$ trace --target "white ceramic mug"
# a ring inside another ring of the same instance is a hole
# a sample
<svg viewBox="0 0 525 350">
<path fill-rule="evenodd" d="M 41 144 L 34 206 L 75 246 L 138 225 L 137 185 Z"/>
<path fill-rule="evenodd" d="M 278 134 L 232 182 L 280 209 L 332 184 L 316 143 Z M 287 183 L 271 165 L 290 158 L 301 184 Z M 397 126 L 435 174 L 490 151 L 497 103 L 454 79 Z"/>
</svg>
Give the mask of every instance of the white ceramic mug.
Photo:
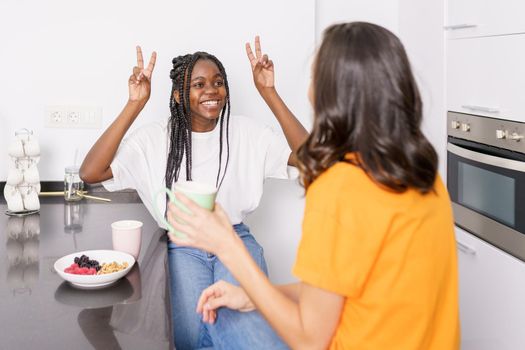
<svg viewBox="0 0 525 350">
<path fill-rule="evenodd" d="M 23 172 L 23 176 L 24 182 L 28 183 L 29 184 L 36 184 L 40 182 L 39 173 L 36 164 L 32 164 L 28 169 Z"/>
<path fill-rule="evenodd" d="M 27 210 L 38 210 L 40 209 L 40 205 L 37 191 L 32 187 L 30 187 L 27 191 L 23 193 L 23 200 L 24 208 Z"/>
<path fill-rule="evenodd" d="M 24 150 L 26 155 L 31 157 L 35 157 L 40 155 L 40 149 L 39 145 L 38 140 L 35 136 L 30 136 L 28 140 L 24 143 Z"/>
<path fill-rule="evenodd" d="M 13 186 L 15 186 L 23 182 L 24 176 L 23 178 L 23 173 L 19 170 L 15 168 L 10 168 L 8 174 L 6 181 L 6 184 Z"/>
<path fill-rule="evenodd" d="M 27 170 L 29 167 L 29 166 L 33 164 L 32 160 L 29 158 L 18 158 L 20 159 L 15 159 L 14 162 L 15 166 L 18 170 L 23 171 Z"/>
<path fill-rule="evenodd" d="M 122 220 L 111 223 L 112 233 L 112 237 L 113 249 L 119 251 L 125 252 L 133 256 L 137 260 L 140 252 L 141 244 L 141 234 L 143 223 L 139 221 L 133 220 Z"/>
<path fill-rule="evenodd" d="M 17 158 L 24 157 L 25 155 L 23 144 L 21 140 L 17 138 L 15 138 L 8 147 L 8 154 L 13 157 Z"/>
<path fill-rule="evenodd" d="M 8 209 L 13 212 L 19 212 L 24 211 L 24 205 L 23 201 L 22 196 L 18 189 L 12 186 L 6 184 L 4 188 L 4 197 L 7 201 Z"/>
<path fill-rule="evenodd" d="M 24 142 L 28 141 L 30 137 L 31 137 L 33 133 L 32 131 L 25 128 L 23 128 L 16 131 L 15 130 L 15 134 L 16 138 Z"/>
</svg>

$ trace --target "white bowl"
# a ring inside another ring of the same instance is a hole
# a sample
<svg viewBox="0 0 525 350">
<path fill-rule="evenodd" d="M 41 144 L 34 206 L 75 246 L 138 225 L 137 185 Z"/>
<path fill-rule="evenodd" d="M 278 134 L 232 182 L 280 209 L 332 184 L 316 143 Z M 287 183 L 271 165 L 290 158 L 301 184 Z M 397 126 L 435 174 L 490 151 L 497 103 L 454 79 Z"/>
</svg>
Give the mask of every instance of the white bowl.
<svg viewBox="0 0 525 350">
<path fill-rule="evenodd" d="M 112 250 L 90 250 L 73 253 L 65 256 L 57 260 L 54 265 L 54 268 L 59 275 L 74 286 L 78 288 L 87 289 L 94 289 L 108 286 L 114 283 L 127 274 L 131 269 L 135 262 L 135 259 L 129 254 L 124 252 Z M 100 275 L 82 275 L 67 273 L 63 271 L 73 263 L 75 257 L 79 257 L 84 254 L 89 257 L 90 260 L 97 260 L 102 267 L 102 263 L 110 263 L 114 261 L 120 264 L 126 262 L 128 263 L 128 267 L 117 272 Z"/>
</svg>

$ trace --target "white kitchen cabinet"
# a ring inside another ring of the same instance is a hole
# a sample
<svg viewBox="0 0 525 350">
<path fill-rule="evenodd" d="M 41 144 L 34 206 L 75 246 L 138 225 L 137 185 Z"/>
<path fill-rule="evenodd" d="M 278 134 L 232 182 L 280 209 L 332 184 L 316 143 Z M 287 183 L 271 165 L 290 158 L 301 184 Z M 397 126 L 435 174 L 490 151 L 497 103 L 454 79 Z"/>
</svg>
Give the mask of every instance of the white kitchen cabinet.
<svg viewBox="0 0 525 350">
<path fill-rule="evenodd" d="M 525 1 L 521 0 L 449 0 L 447 4 L 447 16 L 445 28 L 447 28 L 448 34 L 448 38 L 453 39 L 471 37 L 524 33 L 525 31 L 525 22 L 522 17 L 525 12 Z"/>
<path fill-rule="evenodd" d="M 456 237 L 458 248 L 458 252 L 460 299 L 460 313 L 463 350 L 506 350 L 525 349 L 525 263 L 459 228 L 456 228 Z"/>
<path fill-rule="evenodd" d="M 525 34 L 508 36 L 475 38 L 458 40 L 448 40 L 447 45 L 447 107 L 449 111 L 454 111 L 525 122 Z"/>
</svg>

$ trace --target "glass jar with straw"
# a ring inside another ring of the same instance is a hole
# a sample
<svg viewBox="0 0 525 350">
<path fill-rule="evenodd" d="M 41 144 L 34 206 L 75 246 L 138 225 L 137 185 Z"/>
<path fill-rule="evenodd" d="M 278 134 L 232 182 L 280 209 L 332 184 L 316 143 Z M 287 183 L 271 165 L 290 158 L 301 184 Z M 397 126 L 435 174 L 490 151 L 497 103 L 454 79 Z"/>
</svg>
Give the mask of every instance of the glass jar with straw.
<svg viewBox="0 0 525 350">
<path fill-rule="evenodd" d="M 77 165 L 78 152 L 78 148 L 75 149 L 74 160 L 73 165 L 65 168 L 64 187 L 64 197 L 66 201 L 78 201 L 82 199 L 83 189 L 83 182 L 80 178 L 79 173 L 79 168 Z"/>
<path fill-rule="evenodd" d="M 69 166 L 65 168 L 64 187 L 64 197 L 66 201 L 77 201 L 82 199 L 83 192 L 83 182 L 80 178 L 79 173 L 79 166 Z"/>
</svg>

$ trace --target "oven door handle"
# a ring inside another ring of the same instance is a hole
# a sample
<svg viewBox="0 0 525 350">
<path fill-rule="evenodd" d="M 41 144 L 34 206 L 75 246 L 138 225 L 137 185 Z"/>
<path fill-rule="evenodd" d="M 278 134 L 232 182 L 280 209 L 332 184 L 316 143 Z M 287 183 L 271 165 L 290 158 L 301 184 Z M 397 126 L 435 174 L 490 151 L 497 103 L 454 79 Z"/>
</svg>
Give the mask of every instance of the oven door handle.
<svg viewBox="0 0 525 350">
<path fill-rule="evenodd" d="M 469 255 L 476 255 L 476 253 L 477 253 L 475 249 L 463 243 L 458 240 L 456 240 L 457 246 L 458 249 L 463 252 Z"/>
<path fill-rule="evenodd" d="M 507 169 L 521 172 L 525 172 L 525 162 L 518 161 L 490 155 L 470 150 L 453 144 L 449 142 L 447 145 L 447 150 L 452 153 L 461 157 L 475 161 L 485 164 Z"/>
</svg>

